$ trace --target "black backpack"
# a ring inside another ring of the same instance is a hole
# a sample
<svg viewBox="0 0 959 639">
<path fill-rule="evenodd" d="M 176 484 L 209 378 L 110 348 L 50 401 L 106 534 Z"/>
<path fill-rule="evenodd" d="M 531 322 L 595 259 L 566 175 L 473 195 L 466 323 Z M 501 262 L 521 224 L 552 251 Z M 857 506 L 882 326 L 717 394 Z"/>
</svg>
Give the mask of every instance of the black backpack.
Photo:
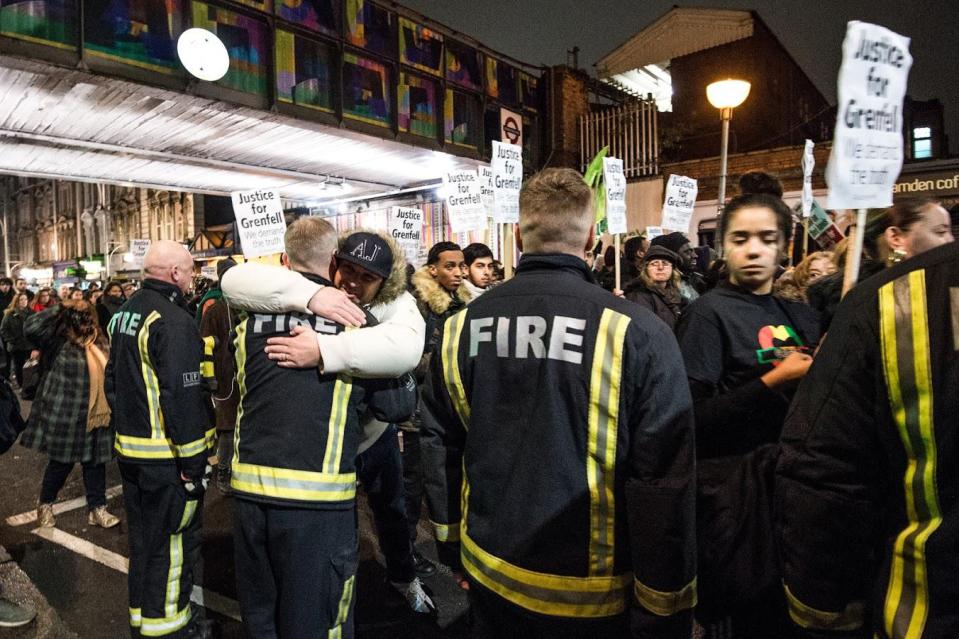
<svg viewBox="0 0 959 639">
<path fill-rule="evenodd" d="M 0 454 L 4 453 L 12 446 L 26 426 L 21 414 L 19 402 L 7 379 L 0 378 Z"/>
</svg>

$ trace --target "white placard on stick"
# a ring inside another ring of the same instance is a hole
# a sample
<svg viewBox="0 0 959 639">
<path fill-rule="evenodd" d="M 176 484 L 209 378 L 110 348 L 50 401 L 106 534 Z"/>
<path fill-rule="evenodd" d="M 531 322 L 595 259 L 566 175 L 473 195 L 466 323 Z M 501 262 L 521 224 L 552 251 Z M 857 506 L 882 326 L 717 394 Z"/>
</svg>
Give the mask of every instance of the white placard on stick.
<svg viewBox="0 0 959 639">
<path fill-rule="evenodd" d="M 413 263 L 417 261 L 422 241 L 423 211 L 416 207 L 391 207 L 389 211 L 388 224 L 388 233 L 401 247 L 405 253 L 407 262 Z"/>
<path fill-rule="evenodd" d="M 810 214 L 813 202 L 812 179 L 813 170 L 815 166 L 814 145 L 813 141 L 806 139 L 805 144 L 804 153 L 801 161 L 804 178 L 801 198 L 802 212 L 802 217 L 807 218 Z"/>
<path fill-rule="evenodd" d="M 493 184 L 493 172 L 491 166 L 487 165 L 480 165 L 478 170 L 482 204 L 488 218 L 493 218 L 494 199 Z"/>
<path fill-rule="evenodd" d="M 458 170 L 444 174 L 443 180 L 446 197 L 447 211 L 452 233 L 461 233 L 484 229 L 486 225 L 486 213 L 482 206 L 480 183 L 478 172 L 473 170 Z"/>
<path fill-rule="evenodd" d="M 610 234 L 622 234 L 627 232 L 626 191 L 626 180 L 621 159 L 606 156 L 603 160 L 604 174 L 604 181 L 606 192 L 606 207 L 607 229 Z"/>
<path fill-rule="evenodd" d="M 647 242 L 655 238 L 666 234 L 662 227 L 654 226 L 646 226 L 646 238 Z"/>
<path fill-rule="evenodd" d="M 493 173 L 493 183 L 494 197 L 493 218 L 495 223 L 519 223 L 519 196 L 522 185 L 523 167 L 521 147 L 503 142 L 492 141 L 493 151 L 491 166 Z"/>
<path fill-rule="evenodd" d="M 254 190 L 253 191 L 233 192 L 231 196 L 244 256 L 250 258 L 281 253 L 285 250 L 284 237 L 286 230 L 286 224 L 278 191 L 270 189 Z"/>
<path fill-rule="evenodd" d="M 148 239 L 130 239 L 130 252 L 135 264 L 142 266 L 146 254 L 152 241 Z"/>
<path fill-rule="evenodd" d="M 671 174 L 667 182 L 662 217 L 661 228 L 688 233 L 698 191 L 698 184 L 697 180 L 684 176 Z"/>
<path fill-rule="evenodd" d="M 888 207 L 892 205 L 893 188 L 903 164 L 902 112 L 909 71 L 913 61 L 909 49 L 910 39 L 877 25 L 852 20 L 848 25 L 843 47 L 843 59 L 838 81 L 838 112 L 832 149 L 826 173 L 826 179 L 829 189 L 827 208 L 834 210 Z"/>
</svg>

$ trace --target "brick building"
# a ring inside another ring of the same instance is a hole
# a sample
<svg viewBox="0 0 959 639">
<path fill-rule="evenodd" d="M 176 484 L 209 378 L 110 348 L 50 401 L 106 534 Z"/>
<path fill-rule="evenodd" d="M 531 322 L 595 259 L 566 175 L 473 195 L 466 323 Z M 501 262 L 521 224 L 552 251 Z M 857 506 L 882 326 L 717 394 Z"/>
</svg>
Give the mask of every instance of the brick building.
<svg viewBox="0 0 959 639">
<path fill-rule="evenodd" d="M 731 126 L 730 153 L 738 153 L 796 145 L 808 138 L 818 142 L 830 139 L 835 116 L 827 100 L 756 12 L 720 9 L 674 8 L 596 63 L 597 74 L 602 79 L 642 95 L 653 92 L 661 111 L 664 159 L 678 161 L 718 155 L 720 150 L 720 123 L 718 111 L 706 99 L 706 87 L 714 81 L 732 78 L 749 81 L 752 87 L 749 99 L 735 111 Z"/>
</svg>

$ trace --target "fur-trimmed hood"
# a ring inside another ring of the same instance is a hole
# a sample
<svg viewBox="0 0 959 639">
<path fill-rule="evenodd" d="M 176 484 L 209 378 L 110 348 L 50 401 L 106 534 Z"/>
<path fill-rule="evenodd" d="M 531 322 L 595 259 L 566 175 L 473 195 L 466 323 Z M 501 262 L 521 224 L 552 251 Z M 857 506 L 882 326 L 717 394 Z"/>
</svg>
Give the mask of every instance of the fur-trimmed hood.
<svg viewBox="0 0 959 639">
<path fill-rule="evenodd" d="M 338 249 L 342 248 L 347 238 L 354 234 L 362 232 L 374 234 L 383 239 L 389 247 L 393 256 L 393 262 L 390 275 L 382 284 L 377 294 L 371 303 L 371 307 L 389 304 L 395 300 L 406 291 L 407 282 L 405 253 L 399 244 L 385 232 L 376 229 L 362 228 L 355 228 L 340 234 L 338 241 Z"/>
<path fill-rule="evenodd" d="M 415 294 L 419 302 L 427 307 L 433 313 L 440 316 L 446 314 L 453 302 L 453 298 L 450 293 L 440 286 L 430 274 L 428 265 L 417 270 L 412 277 L 412 283 Z M 472 296 L 464 283 L 456 290 L 456 297 L 464 304 L 471 302 Z"/>
</svg>

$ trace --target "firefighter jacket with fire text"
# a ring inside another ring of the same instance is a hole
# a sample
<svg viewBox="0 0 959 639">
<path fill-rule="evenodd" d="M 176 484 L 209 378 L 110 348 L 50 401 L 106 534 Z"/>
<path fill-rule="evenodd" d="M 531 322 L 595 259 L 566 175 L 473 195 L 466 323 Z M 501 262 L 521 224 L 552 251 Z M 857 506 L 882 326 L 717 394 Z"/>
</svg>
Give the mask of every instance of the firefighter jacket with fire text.
<svg viewBox="0 0 959 639">
<path fill-rule="evenodd" d="M 586 263 L 572 255 L 524 255 L 514 278 L 488 292 L 446 320 L 428 374 L 422 444 L 431 517 L 438 542 L 459 543 L 461 565 L 473 582 L 526 611 L 555 618 L 608 618 L 631 612 L 635 636 L 689 637 L 696 592 L 694 428 L 691 399 L 677 343 L 668 328 L 651 313 L 594 285 Z"/>
<path fill-rule="evenodd" d="M 135 293 L 110 320 L 108 331 L 111 343 L 110 355 L 105 374 L 105 391 L 112 410 L 112 419 L 116 432 L 115 449 L 121 460 L 136 463 L 176 463 L 188 477 L 195 478 L 202 476 L 214 436 L 200 370 L 204 347 L 192 317 L 186 310 L 183 295 L 175 285 L 152 279 L 145 279 L 141 290 Z"/>
<path fill-rule="evenodd" d="M 365 380 L 342 374 L 323 374 L 318 368 L 300 369 L 280 367 L 264 350 L 270 338 L 288 336 L 295 326 L 305 326 L 320 334 L 336 335 L 346 329 L 342 326 L 318 316 L 297 312 L 276 314 L 245 313 L 237 326 L 235 342 L 238 386 L 240 394 L 231 484 L 236 496 L 273 504 L 309 508 L 332 509 L 352 507 L 356 488 L 355 458 L 361 436 L 360 415 L 369 409 L 376 418 L 386 422 L 398 422 L 409 418 L 416 406 L 416 386 L 411 375 L 389 380 Z M 311 274 L 302 274 L 320 285 L 333 286 L 327 280 Z M 367 312 L 367 326 L 375 325 L 376 319 Z"/>
</svg>

